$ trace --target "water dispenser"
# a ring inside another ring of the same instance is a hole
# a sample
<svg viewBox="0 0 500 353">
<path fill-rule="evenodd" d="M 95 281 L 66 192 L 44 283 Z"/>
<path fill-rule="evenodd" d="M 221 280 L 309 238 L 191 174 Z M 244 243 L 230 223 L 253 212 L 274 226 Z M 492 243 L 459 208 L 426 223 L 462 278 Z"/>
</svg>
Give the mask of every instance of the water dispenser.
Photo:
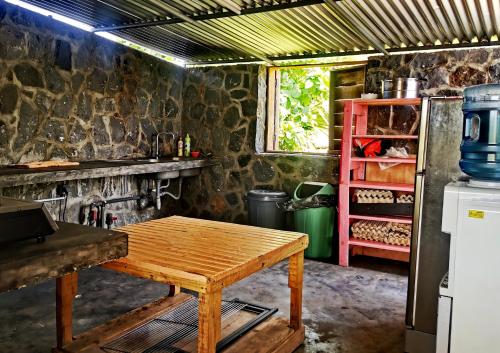
<svg viewBox="0 0 500 353">
<path fill-rule="evenodd" d="M 460 167 L 467 174 L 473 178 L 482 180 L 493 181 L 500 181 L 500 84 L 484 84 L 466 88 L 464 91 L 464 101 L 463 108 L 464 120 L 463 137 L 461 145 L 461 154 Z"/>
</svg>

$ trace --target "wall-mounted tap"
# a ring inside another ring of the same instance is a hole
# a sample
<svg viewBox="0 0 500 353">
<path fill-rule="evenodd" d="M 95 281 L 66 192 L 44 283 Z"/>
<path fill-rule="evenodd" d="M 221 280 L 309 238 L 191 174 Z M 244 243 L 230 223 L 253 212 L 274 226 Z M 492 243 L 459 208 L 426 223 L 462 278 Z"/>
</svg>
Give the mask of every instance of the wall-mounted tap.
<svg viewBox="0 0 500 353">
<path fill-rule="evenodd" d="M 159 137 L 162 135 L 169 135 L 171 136 L 175 146 L 175 134 L 172 132 L 162 132 L 154 135 L 153 134 L 153 138 L 155 138 L 156 142 L 155 147 L 153 151 L 153 157 L 154 159 L 158 159 L 160 158 L 159 151 Z"/>
</svg>

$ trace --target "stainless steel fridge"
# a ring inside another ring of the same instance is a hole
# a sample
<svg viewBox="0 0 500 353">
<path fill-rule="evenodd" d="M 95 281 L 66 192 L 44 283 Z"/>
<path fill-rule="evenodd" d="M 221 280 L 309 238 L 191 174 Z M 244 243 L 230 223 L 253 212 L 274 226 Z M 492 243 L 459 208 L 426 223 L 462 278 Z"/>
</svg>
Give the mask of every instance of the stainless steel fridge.
<svg viewBox="0 0 500 353">
<path fill-rule="evenodd" d="M 453 180 L 459 179 L 462 175 L 459 166 L 460 152 L 459 148 L 462 137 L 463 120 L 462 115 L 462 98 L 451 98 L 429 97 L 423 99 L 421 109 L 421 119 L 419 136 L 415 190 L 415 201 L 409 275 L 406 321 L 407 328 L 406 333 L 405 353 L 435 353 L 436 326 L 439 286 L 440 281 L 448 269 L 449 249 L 449 236 L 442 235 L 441 228 L 442 209 L 444 186 Z"/>
</svg>

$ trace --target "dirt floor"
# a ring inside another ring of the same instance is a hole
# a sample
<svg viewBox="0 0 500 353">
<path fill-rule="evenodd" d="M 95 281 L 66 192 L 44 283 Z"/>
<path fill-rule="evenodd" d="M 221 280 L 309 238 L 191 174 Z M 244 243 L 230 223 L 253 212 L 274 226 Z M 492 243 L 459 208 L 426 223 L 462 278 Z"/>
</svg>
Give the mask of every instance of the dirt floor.
<svg viewBox="0 0 500 353">
<path fill-rule="evenodd" d="M 306 342 L 297 352 L 318 353 L 402 353 L 404 345 L 404 321 L 407 281 L 406 265 L 361 258 L 352 262 L 352 267 L 344 268 L 321 262 L 306 260 L 305 266 L 304 309 L 304 322 L 306 326 Z M 49 353 L 55 344 L 55 291 L 54 280 L 39 285 L 16 291 L 0 294 L 0 353 Z M 75 302 L 75 314 L 74 330 L 78 333 L 142 305 L 166 294 L 166 286 L 97 268 L 80 272 L 79 293 Z M 288 315 L 287 263 L 283 262 L 234 285 L 224 291 L 224 297 L 228 299 L 236 298 L 281 309 L 278 315 Z"/>
</svg>

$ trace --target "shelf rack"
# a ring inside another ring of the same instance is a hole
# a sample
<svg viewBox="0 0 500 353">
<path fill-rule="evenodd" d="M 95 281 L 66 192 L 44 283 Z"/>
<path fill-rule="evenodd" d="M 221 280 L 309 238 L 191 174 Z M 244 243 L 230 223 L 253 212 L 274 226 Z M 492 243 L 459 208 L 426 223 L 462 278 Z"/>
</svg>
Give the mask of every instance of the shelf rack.
<svg viewBox="0 0 500 353">
<path fill-rule="evenodd" d="M 416 164 L 416 158 L 413 156 L 409 158 L 386 158 L 378 157 L 370 158 L 352 157 L 352 143 L 354 138 L 368 138 L 414 140 L 418 139 L 418 135 L 375 135 L 367 133 L 368 113 L 369 106 L 410 106 L 421 105 L 421 99 L 353 99 L 344 101 L 344 118 L 340 172 L 339 197 L 339 264 L 343 266 L 348 266 L 350 252 L 360 254 L 400 260 L 409 261 L 410 247 L 386 244 L 379 242 L 350 238 L 350 224 L 357 220 L 366 220 L 383 221 L 407 224 L 412 224 L 412 217 L 381 216 L 349 214 L 350 190 L 355 188 L 414 192 L 414 184 L 364 181 L 366 163 L 387 162 L 407 163 Z M 354 125 L 354 134 L 352 128 Z"/>
</svg>

